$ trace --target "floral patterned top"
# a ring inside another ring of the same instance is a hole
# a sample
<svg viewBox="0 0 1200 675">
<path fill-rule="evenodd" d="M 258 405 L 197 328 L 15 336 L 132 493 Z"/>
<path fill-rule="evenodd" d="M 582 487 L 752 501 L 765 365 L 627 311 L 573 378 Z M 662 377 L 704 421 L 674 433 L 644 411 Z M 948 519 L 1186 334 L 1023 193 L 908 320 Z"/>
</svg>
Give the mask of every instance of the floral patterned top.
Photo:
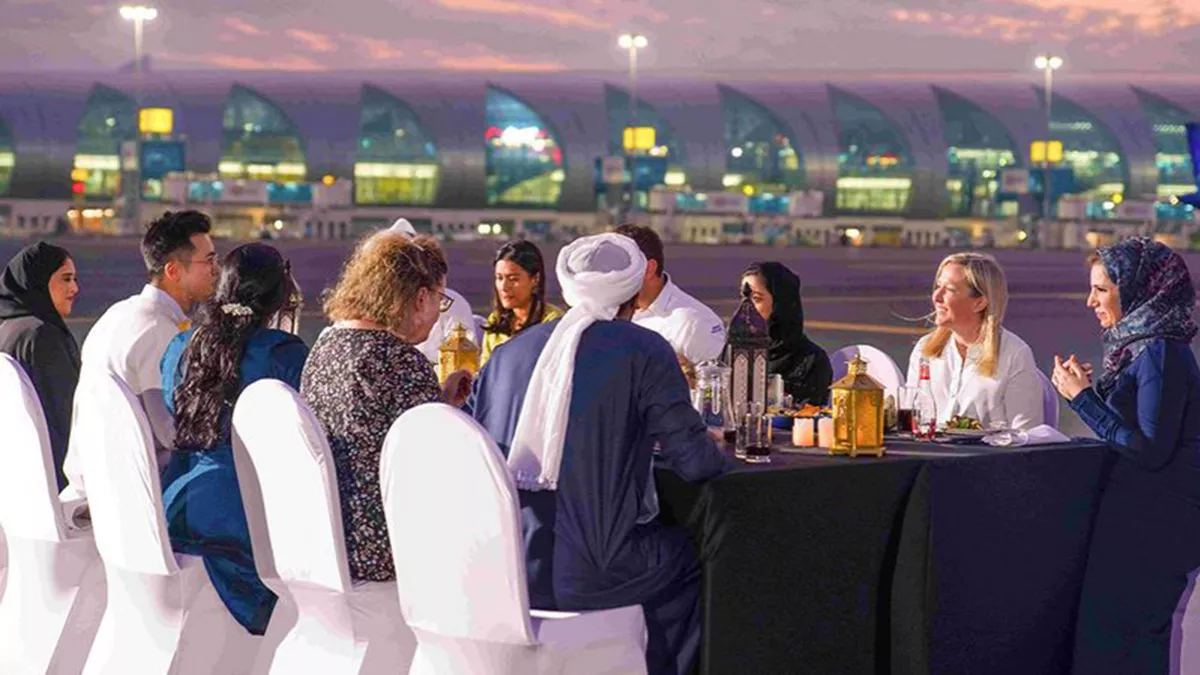
<svg viewBox="0 0 1200 675">
<path fill-rule="evenodd" d="M 381 494 L 379 469 L 383 442 L 392 424 L 404 412 L 413 407 L 441 399 L 441 389 L 431 364 L 415 347 L 384 331 L 341 328 L 331 328 L 322 333 L 312 349 L 302 375 L 301 391 L 327 433 L 336 469 L 350 574 L 354 580 L 373 581 L 395 580 L 395 571 Z"/>
</svg>

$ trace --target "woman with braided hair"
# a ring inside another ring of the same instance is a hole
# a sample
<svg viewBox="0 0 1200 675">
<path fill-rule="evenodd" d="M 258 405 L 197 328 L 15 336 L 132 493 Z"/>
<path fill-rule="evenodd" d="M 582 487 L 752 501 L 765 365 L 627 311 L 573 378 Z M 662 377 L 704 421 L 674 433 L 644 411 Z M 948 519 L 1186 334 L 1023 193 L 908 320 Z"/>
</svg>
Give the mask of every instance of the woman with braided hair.
<svg viewBox="0 0 1200 675">
<path fill-rule="evenodd" d="M 174 551 L 200 556 L 221 599 L 237 621 L 251 634 L 263 635 L 277 599 L 256 574 L 249 533 L 234 466 L 231 437 L 231 415 L 240 392 L 259 379 L 278 379 L 298 389 L 308 350 L 301 338 L 273 326 L 294 326 L 301 298 L 288 263 L 275 248 L 254 242 L 234 249 L 222 260 L 217 288 L 213 298 L 200 306 L 194 328 L 177 336 L 169 345 L 162 361 L 163 390 L 168 410 L 176 417 L 175 447 L 161 481 L 169 535 Z"/>
</svg>

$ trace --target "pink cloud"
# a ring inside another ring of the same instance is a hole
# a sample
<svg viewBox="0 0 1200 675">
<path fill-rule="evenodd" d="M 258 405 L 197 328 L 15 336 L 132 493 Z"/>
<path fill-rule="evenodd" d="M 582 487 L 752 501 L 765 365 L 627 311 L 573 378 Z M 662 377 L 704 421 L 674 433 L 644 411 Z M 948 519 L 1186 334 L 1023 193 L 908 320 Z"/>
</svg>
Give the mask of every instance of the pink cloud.
<svg viewBox="0 0 1200 675">
<path fill-rule="evenodd" d="M 334 43 L 332 39 L 325 35 L 319 33 L 297 29 L 290 29 L 286 31 L 286 35 L 302 43 L 309 49 L 314 52 L 321 53 L 327 53 L 337 51 L 337 47 Z"/>
<path fill-rule="evenodd" d="M 364 37 L 357 37 L 353 39 L 360 41 L 366 53 L 371 59 L 378 60 L 387 60 L 399 58 L 405 55 L 403 51 L 394 47 L 386 40 Z"/>
<path fill-rule="evenodd" d="M 438 66 L 450 70 L 544 73 L 562 71 L 566 69 L 566 65 L 555 62 L 528 62 L 516 61 L 502 55 L 480 55 L 463 57 L 449 56 L 443 56 L 438 61 Z"/>
<path fill-rule="evenodd" d="M 266 31 L 243 20 L 236 17 L 229 17 L 224 20 L 224 25 L 233 30 L 246 35 L 255 36 L 262 36 L 268 34 Z"/>
<path fill-rule="evenodd" d="M 452 10 L 493 14 L 521 16 L 543 20 L 565 27 L 575 27 L 596 30 L 612 29 L 612 24 L 577 12 L 510 0 L 436 0 L 438 5 Z"/>
<path fill-rule="evenodd" d="M 287 55 L 263 59 L 239 55 L 210 53 L 198 54 L 185 54 L 166 51 L 158 53 L 162 60 L 197 64 L 210 67 L 225 68 L 233 70 L 270 70 L 302 72 L 326 71 L 327 67 L 303 56 Z"/>
</svg>

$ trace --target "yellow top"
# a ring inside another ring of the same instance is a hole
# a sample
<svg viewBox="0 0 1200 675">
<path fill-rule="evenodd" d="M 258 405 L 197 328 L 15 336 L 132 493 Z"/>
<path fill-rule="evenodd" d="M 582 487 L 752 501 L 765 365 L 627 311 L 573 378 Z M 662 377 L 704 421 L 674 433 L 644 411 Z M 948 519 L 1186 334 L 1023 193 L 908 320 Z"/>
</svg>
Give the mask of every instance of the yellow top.
<svg viewBox="0 0 1200 675">
<path fill-rule="evenodd" d="M 510 339 L 512 335 L 503 335 L 499 333 L 484 331 L 483 342 L 480 364 L 481 368 L 489 359 L 493 350 L 497 347 Z M 564 313 L 561 309 L 551 304 L 547 303 L 544 309 L 542 323 L 561 318 Z M 492 312 L 487 319 L 487 323 L 490 324 L 497 320 L 498 316 L 497 312 Z"/>
</svg>

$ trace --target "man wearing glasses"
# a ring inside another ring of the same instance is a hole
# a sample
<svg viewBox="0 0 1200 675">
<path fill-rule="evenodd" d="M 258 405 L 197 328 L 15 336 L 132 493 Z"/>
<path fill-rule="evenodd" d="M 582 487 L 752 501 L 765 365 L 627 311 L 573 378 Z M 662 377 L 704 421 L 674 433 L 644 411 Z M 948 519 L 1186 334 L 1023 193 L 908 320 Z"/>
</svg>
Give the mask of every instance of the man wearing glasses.
<svg viewBox="0 0 1200 675">
<path fill-rule="evenodd" d="M 160 451 L 168 451 L 174 446 L 174 423 L 163 398 L 160 362 L 172 337 L 191 326 L 188 316 L 195 305 L 212 297 L 217 279 L 217 255 L 210 235 L 211 223 L 208 215 L 192 210 L 178 212 L 167 212 L 149 225 L 141 243 L 141 251 L 148 275 L 148 282 L 140 292 L 110 307 L 89 331 L 82 348 L 82 375 L 96 369 L 115 373 L 138 396 L 152 428 L 155 442 Z M 69 448 L 64 468 L 70 482 L 64 493 L 65 498 L 83 497 L 83 487 L 74 450 Z"/>
</svg>

